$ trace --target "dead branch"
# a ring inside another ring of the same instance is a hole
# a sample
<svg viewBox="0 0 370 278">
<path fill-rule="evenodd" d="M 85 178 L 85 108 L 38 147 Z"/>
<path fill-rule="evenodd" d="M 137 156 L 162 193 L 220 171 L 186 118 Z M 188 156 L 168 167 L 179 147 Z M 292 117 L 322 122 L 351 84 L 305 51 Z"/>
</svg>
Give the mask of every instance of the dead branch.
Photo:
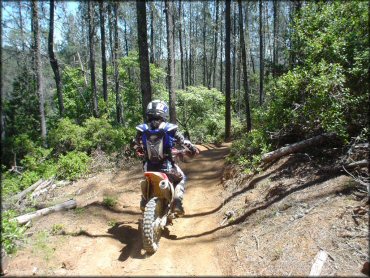
<svg viewBox="0 0 370 278">
<path fill-rule="evenodd" d="M 26 223 L 32 219 L 49 214 L 53 212 L 54 212 L 71 209 L 76 207 L 78 203 L 74 200 L 72 199 L 67 201 L 60 204 L 54 205 L 54 206 L 38 210 L 35 212 L 28 213 L 24 215 L 22 215 L 12 219 L 13 221 L 17 221 L 18 223 L 22 225 Z"/>
<path fill-rule="evenodd" d="M 328 255 L 326 251 L 322 250 L 320 250 L 317 254 L 315 258 L 315 260 L 311 268 L 311 270 L 309 276 L 320 276 L 322 269 L 323 266 L 328 257 Z"/>
<path fill-rule="evenodd" d="M 27 194 L 37 188 L 38 186 L 44 182 L 43 178 L 37 181 L 37 182 L 30 186 L 26 189 L 12 197 L 11 196 L 11 200 L 13 200 L 17 202 L 17 203 L 21 201 Z"/>
<path fill-rule="evenodd" d="M 312 138 L 301 141 L 281 148 L 271 152 L 267 153 L 262 156 L 262 161 L 266 163 L 274 160 L 286 155 L 297 152 L 305 148 L 322 143 L 324 141 L 334 137 L 334 134 L 330 133 L 324 133 L 326 134 L 319 135 Z"/>
</svg>

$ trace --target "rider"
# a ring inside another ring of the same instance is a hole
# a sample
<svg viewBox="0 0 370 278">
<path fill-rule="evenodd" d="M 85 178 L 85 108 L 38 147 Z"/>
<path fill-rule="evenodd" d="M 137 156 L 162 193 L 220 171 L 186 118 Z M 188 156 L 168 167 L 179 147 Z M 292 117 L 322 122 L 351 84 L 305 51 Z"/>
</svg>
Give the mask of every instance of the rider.
<svg viewBox="0 0 370 278">
<path fill-rule="evenodd" d="M 167 122 L 169 115 L 169 109 L 165 101 L 155 100 L 148 104 L 146 112 L 147 122 L 136 127 L 137 133 L 135 140 L 135 149 L 137 154 L 144 157 L 143 164 L 144 171 L 157 171 L 166 173 L 169 178 L 175 187 L 174 202 L 174 212 L 181 217 L 184 213 L 184 210 L 182 202 L 185 189 L 185 175 L 178 165 L 174 162 L 173 157 L 171 152 L 175 142 L 182 146 L 186 146 L 193 156 L 199 152 L 195 146 L 193 146 L 189 140 L 185 140 L 182 134 L 177 130 L 178 126 Z M 143 212 L 147 201 L 144 192 L 146 192 L 147 180 L 142 180 L 141 185 L 143 194 L 140 204 L 140 208 Z"/>
</svg>

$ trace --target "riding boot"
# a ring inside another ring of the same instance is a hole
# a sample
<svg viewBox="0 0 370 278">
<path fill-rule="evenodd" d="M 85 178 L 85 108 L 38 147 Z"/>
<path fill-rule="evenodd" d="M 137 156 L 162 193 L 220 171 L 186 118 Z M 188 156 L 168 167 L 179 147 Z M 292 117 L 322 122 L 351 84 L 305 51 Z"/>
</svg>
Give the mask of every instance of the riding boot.
<svg viewBox="0 0 370 278">
<path fill-rule="evenodd" d="M 184 186 L 185 182 L 183 181 L 180 182 L 180 183 L 176 185 L 175 189 L 174 204 L 174 212 L 180 217 L 184 215 L 185 213 L 183 205 L 183 198 L 185 189 Z"/>
<path fill-rule="evenodd" d="M 147 180 L 143 180 L 140 182 L 142 193 L 140 204 L 140 208 L 142 212 L 144 212 L 147 201 L 145 197 L 147 194 L 147 188 L 148 184 Z"/>
</svg>

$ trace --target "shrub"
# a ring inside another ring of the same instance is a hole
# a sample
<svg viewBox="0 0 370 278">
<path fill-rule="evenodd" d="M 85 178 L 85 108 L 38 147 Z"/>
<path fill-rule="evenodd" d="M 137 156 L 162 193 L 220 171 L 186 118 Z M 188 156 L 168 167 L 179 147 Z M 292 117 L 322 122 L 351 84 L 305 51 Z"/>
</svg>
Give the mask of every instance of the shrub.
<svg viewBox="0 0 370 278">
<path fill-rule="evenodd" d="M 262 131 L 253 129 L 252 131 L 243 135 L 240 139 L 233 141 L 229 156 L 227 158 L 228 162 L 236 163 L 248 169 L 253 171 L 258 170 L 258 166 L 261 161 L 261 155 L 269 151 L 271 146 L 270 145 L 267 136 L 267 134 Z"/>
<path fill-rule="evenodd" d="M 50 131 L 49 136 L 49 140 L 50 144 L 54 149 L 57 154 L 64 154 L 69 151 L 78 150 L 84 150 L 88 144 L 85 140 L 85 132 L 84 128 L 74 123 L 69 118 L 64 118 L 59 121 L 56 128 Z"/>
<path fill-rule="evenodd" d="M 57 164 L 57 177 L 64 179 L 75 180 L 82 176 L 88 172 L 89 166 L 91 159 L 86 153 L 77 151 L 73 151 L 60 156 Z"/>
<path fill-rule="evenodd" d="M 106 196 L 103 199 L 103 205 L 109 208 L 113 208 L 117 203 L 117 199 L 116 197 Z"/>
<path fill-rule="evenodd" d="M 23 240 L 24 237 L 24 233 L 26 228 L 19 226 L 17 222 L 15 221 L 11 221 L 12 218 L 16 217 L 16 215 L 15 211 L 9 210 L 7 211 L 1 211 L 2 217 L 1 233 L 2 237 L 2 245 L 4 248 L 7 254 L 11 254 L 15 253 L 17 248 L 17 244 L 19 241 Z"/>
</svg>

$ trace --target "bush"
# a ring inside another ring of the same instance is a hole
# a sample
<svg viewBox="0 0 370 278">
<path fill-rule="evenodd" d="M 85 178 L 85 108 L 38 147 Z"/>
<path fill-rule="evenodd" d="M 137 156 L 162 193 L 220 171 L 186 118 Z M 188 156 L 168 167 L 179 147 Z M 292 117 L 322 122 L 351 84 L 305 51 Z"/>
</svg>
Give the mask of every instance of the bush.
<svg viewBox="0 0 370 278">
<path fill-rule="evenodd" d="M 51 146 L 53 147 L 56 154 L 64 154 L 69 151 L 78 150 L 85 150 L 88 143 L 85 139 L 85 129 L 82 127 L 74 123 L 68 118 L 64 118 L 60 120 L 55 129 L 54 129 L 49 132 L 49 141 Z"/>
<path fill-rule="evenodd" d="M 258 170 L 258 166 L 261 161 L 261 155 L 269 151 L 271 147 L 269 143 L 268 138 L 266 133 L 262 131 L 253 129 L 251 132 L 247 133 L 239 139 L 234 141 L 231 148 L 230 153 L 227 159 L 228 162 L 236 163 L 252 171 Z"/>
<path fill-rule="evenodd" d="M 190 134 L 190 139 L 194 142 L 213 142 L 218 141 L 218 139 L 224 130 L 224 105 L 225 99 L 221 92 L 215 89 L 208 89 L 205 87 L 193 87 L 189 86 L 185 91 L 179 90 L 177 93 L 177 117 L 180 127 L 185 135 Z"/>
<path fill-rule="evenodd" d="M 73 151 L 60 156 L 57 164 L 57 177 L 63 179 L 75 180 L 81 177 L 88 172 L 89 166 L 91 159 L 86 153 L 77 151 Z"/>
<path fill-rule="evenodd" d="M 22 240 L 23 240 L 24 236 L 24 233 L 26 228 L 19 226 L 17 222 L 15 221 L 11 221 L 12 218 L 16 217 L 16 215 L 15 211 L 10 210 L 3 212 L 4 211 L 1 212 L 2 216 L 1 234 L 2 236 L 2 245 L 4 248 L 7 254 L 12 254 L 16 252 L 17 247 L 17 243 Z"/>
</svg>

